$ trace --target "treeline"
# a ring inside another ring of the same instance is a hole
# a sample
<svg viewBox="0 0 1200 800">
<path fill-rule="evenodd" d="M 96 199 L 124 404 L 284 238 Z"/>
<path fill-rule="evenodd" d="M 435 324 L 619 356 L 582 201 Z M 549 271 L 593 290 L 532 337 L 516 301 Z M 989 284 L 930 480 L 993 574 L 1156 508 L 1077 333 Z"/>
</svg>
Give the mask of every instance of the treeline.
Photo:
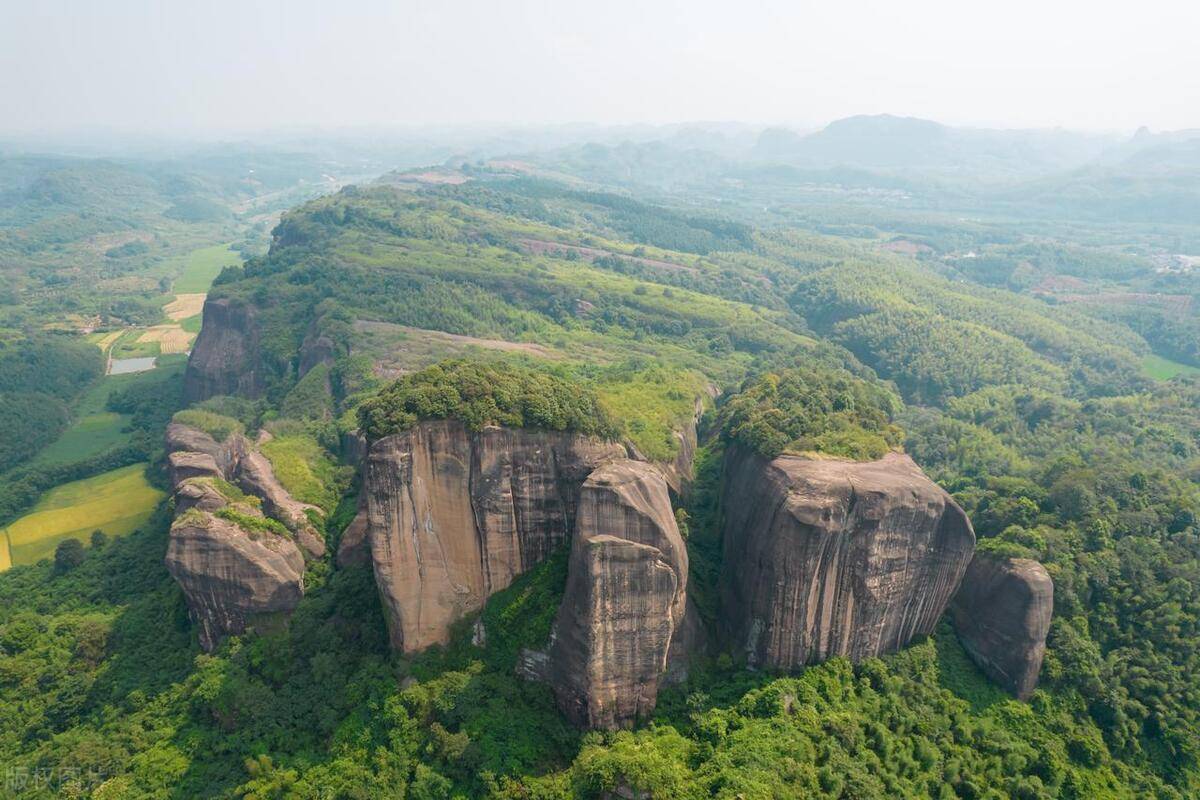
<svg viewBox="0 0 1200 800">
<path fill-rule="evenodd" d="M 0 473 L 27 460 L 58 438 L 69 422 L 69 405 L 104 372 L 103 356 L 95 345 L 69 337 L 40 335 L 7 344 L 0 342 Z"/>
<path fill-rule="evenodd" d="M 902 431 L 890 421 L 900 408 L 899 400 L 884 388 L 869 383 L 841 370 L 811 367 L 795 367 L 777 372 L 770 372 L 745 383 L 739 392 L 721 406 L 717 423 L 725 439 L 771 459 L 785 452 L 813 452 L 861 460 L 878 459 L 902 442 Z"/>
<path fill-rule="evenodd" d="M 594 391 L 564 377 L 514 364 L 494 364 L 457 360 L 440 363 L 399 379 L 364 401 L 358 408 L 360 430 L 373 440 L 406 430 L 422 419 L 454 419 L 462 421 L 470 430 L 477 431 L 489 425 L 582 433 L 612 437 L 617 431 L 599 403 Z"/>
</svg>

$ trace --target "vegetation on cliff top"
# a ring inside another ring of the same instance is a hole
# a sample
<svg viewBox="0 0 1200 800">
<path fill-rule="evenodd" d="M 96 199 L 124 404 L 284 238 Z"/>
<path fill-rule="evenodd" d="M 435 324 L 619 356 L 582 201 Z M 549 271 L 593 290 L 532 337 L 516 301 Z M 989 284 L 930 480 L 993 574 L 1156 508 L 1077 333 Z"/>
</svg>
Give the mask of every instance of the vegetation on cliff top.
<svg viewBox="0 0 1200 800">
<path fill-rule="evenodd" d="M 359 410 L 360 429 L 371 439 L 377 439 L 407 430 L 422 419 L 458 419 L 475 432 L 488 425 L 574 432 L 603 436 L 614 436 L 616 432 L 592 390 L 552 373 L 518 365 L 453 360 L 440 363 L 399 379 L 362 403 Z"/>
<path fill-rule="evenodd" d="M 764 374 L 746 381 L 739 392 L 721 407 L 719 417 L 722 433 L 725 438 L 768 458 L 773 458 L 783 453 L 817 453 L 861 460 L 878 459 L 902 442 L 902 432 L 890 419 L 901 408 L 899 399 L 882 387 L 857 378 L 842 370 L 803 366 Z"/>
</svg>

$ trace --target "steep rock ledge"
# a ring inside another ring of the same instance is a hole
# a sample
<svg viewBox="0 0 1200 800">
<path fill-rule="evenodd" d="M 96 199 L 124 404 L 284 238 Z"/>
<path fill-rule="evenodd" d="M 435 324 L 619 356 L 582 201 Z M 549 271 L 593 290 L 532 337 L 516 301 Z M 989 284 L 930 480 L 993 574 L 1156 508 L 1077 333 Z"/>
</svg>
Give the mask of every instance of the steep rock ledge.
<svg viewBox="0 0 1200 800">
<path fill-rule="evenodd" d="M 654 711 L 660 681 L 666 672 L 674 636 L 682 629 L 686 613 L 687 551 L 673 515 L 666 482 L 656 467 L 643 462 L 622 460 L 608 463 L 594 471 L 582 486 L 564 599 L 556 618 L 548 675 L 561 711 L 580 727 L 614 729 L 629 726 Z"/>
<path fill-rule="evenodd" d="M 569 538 L 574 523 L 580 488 L 593 469 L 603 462 L 627 455 L 621 445 L 571 433 L 516 430 L 491 427 L 473 433 L 458 421 L 430 421 L 372 443 L 365 465 L 367 532 L 376 579 L 385 608 L 392 646 L 410 653 L 447 640 L 452 623 L 480 609 L 491 594 L 510 585 L 514 577 L 539 563 Z"/>
<path fill-rule="evenodd" d="M 858 660 L 898 650 L 916 635 L 930 633 L 952 597 L 971 558 L 975 539 L 969 519 L 947 493 L 927 478 L 907 456 L 893 453 L 869 463 L 784 456 L 769 461 L 735 446 L 727 452 L 722 497 L 724 516 L 723 622 L 728 637 L 745 651 L 749 664 L 770 669 L 791 669 L 839 655 Z"/>
<path fill-rule="evenodd" d="M 971 562 L 951 606 L 955 630 L 966 651 L 987 675 L 1020 700 L 1027 700 L 1036 688 L 1053 611 L 1053 583 L 1046 569 L 1038 562 L 1027 559 L 1007 558 L 984 552 L 977 552 Z"/>
<path fill-rule="evenodd" d="M 220 395 L 260 396 L 264 390 L 264 380 L 260 363 L 259 342 L 260 333 L 254 306 L 232 298 L 207 299 L 203 311 L 203 324 L 186 367 L 184 382 L 184 398 L 186 405 Z"/>
<path fill-rule="evenodd" d="M 303 556 L 290 540 L 273 534 L 247 531 L 235 524 L 208 513 L 193 509 L 179 516 L 172 526 L 165 561 L 168 571 L 183 589 L 190 615 L 197 626 L 201 647 L 207 651 L 213 650 L 224 636 L 275 627 L 295 608 L 302 596 Z"/>
</svg>

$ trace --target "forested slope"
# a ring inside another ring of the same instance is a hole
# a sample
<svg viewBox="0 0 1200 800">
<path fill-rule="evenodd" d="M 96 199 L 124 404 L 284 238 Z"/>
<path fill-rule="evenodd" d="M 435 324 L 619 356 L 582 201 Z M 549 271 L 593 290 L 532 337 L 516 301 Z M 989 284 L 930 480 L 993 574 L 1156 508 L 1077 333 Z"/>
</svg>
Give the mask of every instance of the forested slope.
<svg viewBox="0 0 1200 800">
<path fill-rule="evenodd" d="M 706 211 L 665 208 L 630 198 L 505 177 L 440 189 L 354 188 L 309 203 L 283 217 L 269 254 L 222 273 L 212 293 L 258 342 L 245 367 L 260 377 L 252 398 L 207 398 L 185 420 L 270 434 L 280 479 L 330 510 L 323 528 L 332 552 L 356 509 L 356 482 L 337 464 L 362 419 L 390 433 L 421 417 L 496 418 L 464 402 L 459 386 L 482 382 L 497 397 L 511 388 L 490 371 L 521 376 L 512 392 L 539 385 L 576 428 L 593 424 L 666 461 L 678 454 L 676 428 L 706 409 L 693 489 L 676 510 L 686 532 L 696 604 L 711 623 L 720 558 L 718 490 L 726 445 L 863 458 L 901 446 L 968 510 L 984 548 L 1040 559 L 1055 582 L 1055 613 L 1040 687 L 1028 704 L 1010 699 L 977 671 L 947 626 L 898 654 L 853 664 L 838 658 L 789 676 L 746 670 L 741 653 L 718 646 L 660 699 L 654 719 L 632 732 L 579 734 L 561 719 L 546 688 L 514 674 L 520 649 L 544 644 L 566 580 L 565 553 L 544 563 L 492 598 L 483 613 L 489 641 L 479 648 L 464 623 L 447 646 L 411 656 L 392 655 L 368 569 L 336 567 L 331 557 L 308 564 L 306 595 L 286 631 L 234 638 L 210 656 L 198 650 L 180 593 L 162 567 L 167 519 L 96 551 L 72 571 L 41 564 L 0 575 L 0 750 L 7 765 L 55 770 L 97 797 L 655 797 L 1185 798 L 1200 792 L 1200 671 L 1193 645 L 1200 632 L 1200 382 L 1152 383 L 1137 371 L 1148 344 L 1128 327 L 994 288 L 948 279 L 929 265 L 845 240 L 735 223 Z M 58 789 L 30 784 L 18 797 L 47 797 Z M 453 359 L 398 385 L 390 380 Z"/>
</svg>

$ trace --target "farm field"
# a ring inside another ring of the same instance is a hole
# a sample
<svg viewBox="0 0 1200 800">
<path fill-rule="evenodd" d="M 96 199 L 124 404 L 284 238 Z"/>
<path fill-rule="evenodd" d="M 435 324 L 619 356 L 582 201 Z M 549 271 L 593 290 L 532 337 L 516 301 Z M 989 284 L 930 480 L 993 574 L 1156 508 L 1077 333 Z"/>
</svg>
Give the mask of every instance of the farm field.
<svg viewBox="0 0 1200 800">
<path fill-rule="evenodd" d="M 74 462 L 102 453 L 111 448 L 124 444 L 129 440 L 124 430 L 127 420 L 126 416 L 113 412 L 102 411 L 80 417 L 52 444 L 38 454 L 32 463 L 39 464 L 60 464 Z"/>
<path fill-rule="evenodd" d="M 206 293 L 214 280 L 224 267 L 241 263 L 243 257 L 231 248 L 229 244 L 221 244 L 197 249 L 171 260 L 167 265 L 169 270 L 178 274 L 172 289 L 177 296 Z M 187 317 L 198 312 L 198 309 L 190 314 L 183 314 Z"/>
<path fill-rule="evenodd" d="M 1146 375 L 1157 380 L 1168 380 L 1179 375 L 1200 375 L 1200 369 L 1156 355 L 1150 355 L 1143 358 L 1142 369 Z"/>
<path fill-rule="evenodd" d="M 47 492 L 30 512 L 4 529 L 4 553 L 0 557 L 0 570 L 15 565 L 28 565 L 52 557 L 57 544 L 66 538 L 76 538 L 87 544 L 92 531 L 101 530 L 111 537 L 123 536 L 133 531 L 147 520 L 165 494 L 149 484 L 145 475 L 146 463 L 140 463 L 108 472 L 89 478 L 61 485 Z"/>
<path fill-rule="evenodd" d="M 72 412 L 74 422 L 61 436 L 33 459 L 35 464 L 56 464 L 69 463 L 97 455 L 111 448 L 128 444 L 129 436 L 127 429 L 129 416 L 106 410 L 106 405 L 111 392 L 134 385 L 140 381 L 164 379 L 163 369 L 181 371 L 187 360 L 182 356 L 161 356 L 154 371 L 119 375 L 107 375 L 99 380 L 80 398 Z"/>
</svg>

